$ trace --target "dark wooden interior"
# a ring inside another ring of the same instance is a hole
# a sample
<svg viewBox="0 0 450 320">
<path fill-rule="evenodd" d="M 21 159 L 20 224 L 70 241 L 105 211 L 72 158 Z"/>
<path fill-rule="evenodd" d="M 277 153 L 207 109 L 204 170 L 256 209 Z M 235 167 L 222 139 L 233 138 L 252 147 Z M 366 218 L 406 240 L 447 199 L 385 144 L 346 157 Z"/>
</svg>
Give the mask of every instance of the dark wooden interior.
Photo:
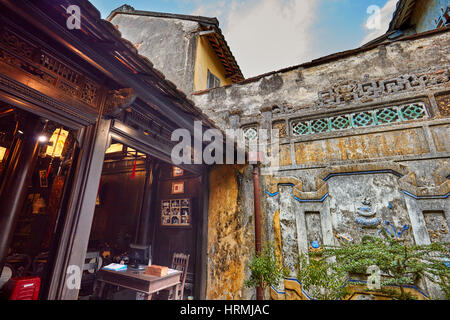
<svg viewBox="0 0 450 320">
<path fill-rule="evenodd" d="M 14 1 L 0 1 L 0 145 L 9 151 L 5 161 L 0 161 L 2 173 L 2 189 L 0 193 L 0 228 L 0 269 L 13 249 L 27 254 L 40 261 L 40 271 L 46 270 L 40 294 L 40 299 L 78 299 L 80 289 L 67 287 L 68 271 L 71 266 L 84 266 L 87 249 L 100 248 L 106 243 L 120 252 L 126 251 L 130 242 L 152 244 L 153 263 L 169 265 L 174 250 L 191 254 L 188 281 L 196 282 L 194 295 L 199 295 L 205 283 L 202 269 L 205 265 L 205 254 L 201 253 L 204 245 L 201 234 L 205 228 L 207 168 L 202 165 L 180 165 L 186 174 L 176 179 L 171 178 L 171 151 L 175 143 L 171 139 L 171 131 L 180 128 L 187 129 L 194 137 L 194 121 L 201 121 L 203 131 L 216 126 L 180 91 L 128 42 L 111 24 L 101 19 L 100 13 L 86 0 L 32 0 Z M 161 227 L 161 197 L 165 199 L 192 199 L 192 226 Z M 44 133 L 49 139 L 58 127 L 68 133 L 62 155 L 42 155 L 44 147 L 35 138 Z M 83 24 L 81 30 L 68 30 L 66 25 L 67 15 L 64 8 L 75 4 L 81 8 Z M 104 154 L 112 141 L 131 147 L 141 154 Z M 171 181 L 185 181 L 184 194 L 171 195 Z"/>
<path fill-rule="evenodd" d="M 130 244 L 136 243 L 146 245 L 151 245 L 151 256 L 153 264 L 170 267 L 174 253 L 183 253 L 191 256 L 186 278 L 186 293 L 193 295 L 195 282 L 198 223 L 200 218 L 199 205 L 200 176 L 185 170 L 180 177 L 173 177 L 174 166 L 151 157 L 127 147 L 122 147 L 123 151 L 106 154 L 99 187 L 97 202 L 89 242 L 88 252 L 99 252 L 103 257 L 103 265 L 113 262 L 117 262 L 129 253 Z M 165 226 L 162 222 L 161 201 L 171 201 L 177 199 L 190 199 L 189 225 Z M 184 183 L 184 191 L 173 195 L 171 186 L 175 183 Z M 146 197 L 150 203 L 145 204 Z M 111 253 L 107 258 L 105 252 Z M 89 291 L 81 293 L 89 295 Z"/>
<path fill-rule="evenodd" d="M 29 172 L 24 182 L 23 195 L 23 202 L 14 207 L 18 215 L 11 222 L 12 233 L 9 247 L 5 249 L 9 252 L 5 262 L 12 267 L 15 277 L 37 275 L 41 277 L 42 283 L 42 292 L 45 292 L 51 264 L 51 253 L 58 244 L 59 238 L 56 232 L 57 224 L 61 219 L 61 210 L 64 206 L 65 195 L 70 192 L 70 183 L 74 157 L 77 143 L 73 131 L 55 122 L 47 120 L 43 122 L 42 128 L 38 133 L 40 138 L 44 139 L 42 143 L 38 143 L 36 151 L 33 156 L 22 160 L 30 162 Z M 9 189 L 8 182 L 17 170 L 17 153 L 23 154 L 24 145 L 26 140 L 36 134 L 36 131 L 30 130 L 26 123 L 37 123 L 41 121 L 38 116 L 3 103 L 0 107 L 0 147 L 7 149 L 1 160 L 0 177 L 1 193 L 5 192 Z"/>
</svg>

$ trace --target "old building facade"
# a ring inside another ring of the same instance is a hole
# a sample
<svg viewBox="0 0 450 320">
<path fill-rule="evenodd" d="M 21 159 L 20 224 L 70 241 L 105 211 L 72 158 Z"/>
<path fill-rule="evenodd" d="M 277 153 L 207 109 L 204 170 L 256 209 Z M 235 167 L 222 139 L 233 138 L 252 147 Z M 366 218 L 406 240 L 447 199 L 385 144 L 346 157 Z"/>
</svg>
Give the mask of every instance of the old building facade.
<svg viewBox="0 0 450 320">
<path fill-rule="evenodd" d="M 278 129 L 280 133 L 280 166 L 278 172 L 262 177 L 261 193 L 265 241 L 273 241 L 280 250 L 283 262 L 291 271 L 291 277 L 295 277 L 294 266 L 298 252 L 308 252 L 314 240 L 321 245 L 338 245 L 341 240 L 358 242 L 364 235 L 375 234 L 381 228 L 395 228 L 404 238 L 417 244 L 449 241 L 449 118 L 450 63 L 448 50 L 450 43 L 448 30 L 444 28 L 421 33 L 423 23 L 417 23 L 418 30 L 394 39 L 381 38 L 359 49 L 336 54 L 307 63 L 250 79 L 230 86 L 194 93 L 194 101 L 220 128 L 240 128 L 250 133 L 260 129 Z M 252 170 L 248 168 L 215 168 L 212 175 L 221 177 L 211 181 L 210 203 L 218 202 L 223 205 L 210 206 L 208 244 L 208 298 L 249 298 L 255 294 L 244 287 L 243 280 L 250 275 L 247 266 L 252 254 L 254 230 L 251 188 Z M 420 9 L 425 19 L 438 7 L 435 2 L 428 11 L 416 4 L 405 6 L 406 1 L 400 1 L 393 21 L 405 16 L 404 10 L 415 12 Z M 302 298 L 292 279 L 285 287 L 272 288 L 273 297 Z M 441 296 L 431 283 L 422 283 L 418 285 L 431 297 Z M 407 25 L 420 19 L 410 12 L 400 25 Z M 394 21 L 388 34 L 395 32 Z M 226 190 L 234 190 L 226 195 L 232 199 L 223 197 Z M 224 207 L 231 200 L 237 205 Z"/>
<path fill-rule="evenodd" d="M 118 250 L 125 251 L 130 242 L 151 246 L 153 262 L 168 266 L 173 253 L 189 253 L 187 288 L 195 299 L 254 299 L 257 291 L 244 285 L 250 274 L 248 266 L 259 242 L 273 242 L 283 264 L 289 268 L 290 276 L 285 282 L 271 288 L 270 293 L 273 299 L 305 299 L 295 277 L 295 264 L 298 253 L 307 252 L 314 246 L 338 245 L 342 241 L 359 242 L 364 235 L 376 235 L 381 227 L 412 243 L 449 242 L 450 209 L 449 204 L 450 48 L 448 1 L 401 0 L 386 34 L 356 49 L 338 53 L 296 66 L 245 79 L 220 29 L 218 19 L 141 11 L 125 5 L 113 11 L 106 22 L 87 0 L 74 1 L 82 10 L 83 27 L 73 32 L 67 30 L 65 9 L 73 0 L 47 1 L 24 0 L 21 5 L 6 1 L 1 3 L 0 26 L 0 93 L 1 153 L 0 225 L 2 229 L 0 262 L 4 265 L 16 239 L 24 235 L 16 226 L 22 215 L 36 222 L 48 215 L 51 246 L 33 249 L 49 249 L 46 256 L 35 256 L 45 262 L 45 283 L 41 299 L 78 299 L 80 289 L 67 287 L 70 266 L 82 266 L 90 250 L 105 253 L 113 250 L 112 246 L 104 250 L 98 243 L 114 242 Z M 280 165 L 271 172 L 262 164 L 220 165 L 173 165 L 171 133 L 181 127 L 195 136 L 194 121 L 202 122 L 202 129 L 242 129 L 250 142 L 259 129 L 279 130 Z M 420 281 L 411 290 L 420 298 L 440 298 L 442 294 L 430 282 Z M 42 133 L 51 141 L 56 133 L 55 144 L 39 145 L 34 133 Z M 69 136 L 60 153 L 56 151 L 60 135 L 67 130 Z M 27 147 L 22 158 L 8 150 L 19 150 L 23 140 Z M 39 224 L 35 224 L 31 239 L 40 239 Z M 26 128 L 27 140 L 22 139 L 21 127 Z M 45 129 L 38 127 L 45 122 L 53 124 Z M 11 166 L 13 160 L 24 165 L 20 167 Z"/>
<path fill-rule="evenodd" d="M 128 5 L 124 5 L 114 10 L 107 19 L 120 31 L 124 38 L 133 43 L 140 53 L 150 59 L 156 68 L 162 71 L 167 78 L 175 84 L 188 95 L 195 91 L 232 84 L 245 79 L 225 39 L 219 26 L 219 21 L 215 18 L 162 13 L 136 10 Z"/>
<path fill-rule="evenodd" d="M 169 264 L 173 253 L 185 250 L 191 253 L 189 269 L 190 294 L 199 297 L 202 268 L 202 247 L 205 243 L 200 236 L 207 207 L 203 204 L 207 174 L 205 166 L 180 166 L 175 176 L 171 163 L 171 132 L 182 127 L 193 134 L 194 121 L 200 121 L 205 129 L 214 127 L 190 99 L 171 82 L 146 58 L 108 22 L 101 19 L 99 11 L 88 1 L 31 1 L 7 2 L 0 3 L 0 259 L 0 267 L 7 280 L 24 276 L 34 276 L 33 290 L 38 289 L 40 299 L 77 300 L 91 273 L 110 262 L 128 253 L 132 244 L 145 247 L 159 264 Z M 161 225 L 161 201 L 172 204 L 173 211 L 168 228 L 154 228 Z M 79 9 L 81 24 L 76 28 L 67 27 L 73 12 L 66 10 L 74 5 Z M 181 185 L 190 190 L 181 195 L 170 192 L 172 184 Z M 93 294 L 91 281 L 87 296 Z M 3 275 L 0 287 L 6 286 Z"/>
</svg>

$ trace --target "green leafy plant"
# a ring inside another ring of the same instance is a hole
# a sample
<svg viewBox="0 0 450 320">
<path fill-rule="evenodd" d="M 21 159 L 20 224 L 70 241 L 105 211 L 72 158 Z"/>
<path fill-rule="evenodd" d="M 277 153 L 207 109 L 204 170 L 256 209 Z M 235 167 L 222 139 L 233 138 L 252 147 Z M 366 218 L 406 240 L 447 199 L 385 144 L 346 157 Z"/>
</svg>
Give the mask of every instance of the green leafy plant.
<svg viewBox="0 0 450 320">
<path fill-rule="evenodd" d="M 365 274 L 370 266 L 377 266 L 383 274 L 380 282 L 381 286 L 398 286 L 400 289 L 400 296 L 394 291 L 386 291 L 393 299 L 408 299 L 409 297 L 405 290 L 405 285 L 414 285 L 420 277 L 424 277 L 439 285 L 443 291 L 448 297 L 449 291 L 450 268 L 444 262 L 449 260 L 449 247 L 443 244 L 435 243 L 428 245 L 414 245 L 398 239 L 389 235 L 383 230 L 383 237 L 365 236 L 360 243 L 354 243 L 344 244 L 340 247 L 328 247 L 323 249 L 323 256 L 326 258 L 334 257 L 343 270 L 349 273 L 354 273 Z"/>
<path fill-rule="evenodd" d="M 279 284 L 281 280 L 289 274 L 289 270 L 280 265 L 278 258 L 275 253 L 275 249 L 272 243 L 267 243 L 263 249 L 261 253 L 255 255 L 249 265 L 251 272 L 250 278 L 244 282 L 247 287 L 262 287 L 264 292 L 266 288 L 270 286 Z"/>
<path fill-rule="evenodd" d="M 311 253 L 308 255 L 302 253 L 298 255 L 296 267 L 297 278 L 301 283 L 303 288 L 312 299 L 323 300 L 337 300 L 347 295 L 346 282 L 347 284 L 348 274 L 338 263 L 329 262 L 319 254 L 315 253 Z"/>
</svg>

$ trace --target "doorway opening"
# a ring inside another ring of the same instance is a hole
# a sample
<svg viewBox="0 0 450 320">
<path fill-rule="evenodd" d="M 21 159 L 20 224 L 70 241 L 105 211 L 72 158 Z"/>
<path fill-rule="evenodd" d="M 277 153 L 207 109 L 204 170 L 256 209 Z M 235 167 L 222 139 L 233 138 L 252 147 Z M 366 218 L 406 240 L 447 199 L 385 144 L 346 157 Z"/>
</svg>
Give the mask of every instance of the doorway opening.
<svg viewBox="0 0 450 320">
<path fill-rule="evenodd" d="M 143 152 L 132 146 L 128 146 L 118 141 L 113 140 L 105 155 L 94 215 L 79 294 L 79 299 L 133 300 L 140 298 L 145 290 L 137 290 L 131 282 L 120 285 L 106 285 L 106 291 L 99 295 L 97 291 L 100 282 L 104 268 L 113 264 L 123 265 L 137 277 L 147 274 L 145 266 L 149 265 L 174 268 L 173 261 L 176 255 L 190 256 L 186 269 L 182 274 L 180 279 L 184 277 L 184 289 L 182 299 L 195 296 L 194 282 L 197 259 L 197 234 L 200 212 L 198 203 L 200 176 L 181 169 Z M 137 248 L 148 255 L 143 254 L 142 269 L 136 271 L 135 254 Z M 151 299 L 164 299 L 168 297 L 167 290 L 160 290 L 151 295 Z"/>
</svg>

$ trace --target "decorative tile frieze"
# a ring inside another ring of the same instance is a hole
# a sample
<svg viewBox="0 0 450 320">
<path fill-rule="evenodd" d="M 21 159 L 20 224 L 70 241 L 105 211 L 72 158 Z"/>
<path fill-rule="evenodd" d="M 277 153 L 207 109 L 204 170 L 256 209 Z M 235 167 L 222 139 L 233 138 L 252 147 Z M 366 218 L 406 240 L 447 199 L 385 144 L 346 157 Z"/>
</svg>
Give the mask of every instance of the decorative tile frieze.
<svg viewBox="0 0 450 320">
<path fill-rule="evenodd" d="M 258 137 L 258 132 L 257 127 L 253 127 L 253 126 L 251 127 L 243 128 L 244 136 L 247 141 L 255 141 Z"/>
<path fill-rule="evenodd" d="M 380 108 L 372 110 L 336 116 L 311 120 L 297 120 L 291 121 L 291 131 L 293 136 L 300 136 L 341 130 L 355 128 L 366 127 L 396 123 L 422 119 L 427 117 L 428 115 L 425 105 L 421 102 L 402 105 Z"/>
</svg>

